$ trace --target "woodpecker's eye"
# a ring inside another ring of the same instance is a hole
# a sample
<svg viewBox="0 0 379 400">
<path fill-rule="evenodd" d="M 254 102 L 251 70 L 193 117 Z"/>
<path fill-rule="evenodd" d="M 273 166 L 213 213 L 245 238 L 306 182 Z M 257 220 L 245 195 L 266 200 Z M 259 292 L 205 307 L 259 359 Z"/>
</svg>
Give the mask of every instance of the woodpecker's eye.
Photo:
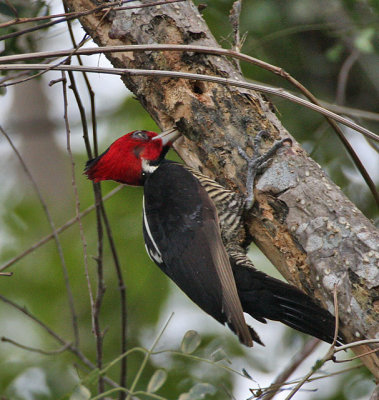
<svg viewBox="0 0 379 400">
<path fill-rule="evenodd" d="M 135 131 L 131 136 L 132 138 L 142 140 L 148 140 L 149 138 L 149 137 L 146 131 Z"/>
</svg>

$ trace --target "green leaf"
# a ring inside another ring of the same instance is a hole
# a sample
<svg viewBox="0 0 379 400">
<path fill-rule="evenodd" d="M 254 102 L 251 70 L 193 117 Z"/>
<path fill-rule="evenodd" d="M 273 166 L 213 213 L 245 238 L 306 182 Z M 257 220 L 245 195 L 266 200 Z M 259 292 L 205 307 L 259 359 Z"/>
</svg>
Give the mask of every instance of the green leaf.
<svg viewBox="0 0 379 400">
<path fill-rule="evenodd" d="M 181 345 L 181 350 L 183 353 L 190 354 L 194 352 L 198 347 L 200 345 L 201 341 L 200 335 L 195 331 L 194 330 L 191 330 L 187 331 L 183 338 Z"/>
<path fill-rule="evenodd" d="M 319 360 L 316 361 L 312 368 L 313 371 L 316 371 L 320 369 L 325 363 L 325 361 L 319 359 Z"/>
<path fill-rule="evenodd" d="M 164 369 L 159 369 L 155 371 L 150 380 L 147 387 L 147 392 L 150 393 L 154 393 L 160 389 L 165 382 L 167 378 L 167 373 Z"/>
<path fill-rule="evenodd" d="M 22 393 L 22 398 L 27 399 L 48 398 L 51 394 L 51 389 L 49 388 L 46 373 L 42 368 L 38 367 L 30 367 L 25 370 L 13 380 L 11 384 L 7 390 L 7 398 L 14 399 L 20 399 L 19 393 Z"/>
<path fill-rule="evenodd" d="M 230 364 L 231 364 L 231 362 L 228 357 L 226 353 L 222 348 L 217 348 L 211 355 L 211 357 L 212 361 L 217 362 L 225 360 L 226 361 Z"/>
<path fill-rule="evenodd" d="M 338 43 L 339 44 L 336 44 L 327 50 L 326 55 L 327 59 L 332 62 L 336 62 L 336 61 L 340 60 L 342 54 L 344 49 L 344 47 L 342 44 Z"/>
<path fill-rule="evenodd" d="M 208 383 L 198 383 L 190 389 L 190 391 L 186 393 L 184 393 L 179 396 L 179 400 L 195 400 L 202 399 L 207 395 L 214 395 L 217 391 L 215 387 L 212 385 Z"/>
<path fill-rule="evenodd" d="M 254 380 L 251 376 L 244 367 L 243 369 L 242 367 L 242 372 L 245 377 L 253 381 Z"/>
<path fill-rule="evenodd" d="M 357 49 L 363 53 L 371 53 L 374 51 L 374 47 L 372 42 L 375 34 L 375 30 L 373 27 L 369 27 L 360 31 L 354 42 L 355 45 Z"/>
<path fill-rule="evenodd" d="M 81 385 L 77 387 L 71 395 L 69 399 L 70 400 L 86 400 L 90 399 L 91 395 L 90 391 L 85 386 Z"/>
</svg>

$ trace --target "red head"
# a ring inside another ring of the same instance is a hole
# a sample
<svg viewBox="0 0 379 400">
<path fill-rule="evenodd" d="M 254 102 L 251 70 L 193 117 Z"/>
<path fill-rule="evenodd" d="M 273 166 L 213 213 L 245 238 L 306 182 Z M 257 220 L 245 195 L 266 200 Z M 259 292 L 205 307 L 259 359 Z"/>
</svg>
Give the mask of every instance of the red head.
<svg viewBox="0 0 379 400">
<path fill-rule="evenodd" d="M 88 178 L 96 182 L 104 180 L 112 180 L 131 185 L 143 185 L 143 160 L 149 162 L 158 164 L 163 159 L 169 148 L 169 146 L 178 136 L 178 132 L 173 130 L 163 132 L 160 136 L 156 132 L 147 131 L 133 131 L 119 138 L 102 154 L 98 157 L 87 162 L 85 172 Z"/>
</svg>

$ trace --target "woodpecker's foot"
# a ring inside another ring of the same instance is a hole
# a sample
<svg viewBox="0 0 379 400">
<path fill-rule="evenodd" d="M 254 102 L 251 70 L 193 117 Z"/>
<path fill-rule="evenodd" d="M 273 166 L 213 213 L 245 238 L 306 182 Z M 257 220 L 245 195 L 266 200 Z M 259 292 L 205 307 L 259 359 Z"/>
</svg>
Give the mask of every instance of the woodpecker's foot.
<svg viewBox="0 0 379 400">
<path fill-rule="evenodd" d="M 269 160 L 271 159 L 278 149 L 282 147 L 285 142 L 290 142 L 292 145 L 292 141 L 289 137 L 276 142 L 265 154 L 261 155 L 259 153 L 262 137 L 268 133 L 265 131 L 260 131 L 254 139 L 252 147 L 253 151 L 253 156 L 249 157 L 245 151 L 242 148 L 238 147 L 238 151 L 240 155 L 244 158 L 248 165 L 247 176 L 246 184 L 247 194 L 245 201 L 245 207 L 248 211 L 254 203 L 254 194 L 253 189 L 254 181 L 255 177 L 258 173 L 266 168 Z"/>
</svg>

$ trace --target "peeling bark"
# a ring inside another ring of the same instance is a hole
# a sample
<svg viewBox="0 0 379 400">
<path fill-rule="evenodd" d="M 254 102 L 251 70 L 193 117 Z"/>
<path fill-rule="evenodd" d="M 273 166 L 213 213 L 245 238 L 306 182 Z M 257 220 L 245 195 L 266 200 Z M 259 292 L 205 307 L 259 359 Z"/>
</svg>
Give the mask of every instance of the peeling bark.
<svg viewBox="0 0 379 400">
<path fill-rule="evenodd" d="M 333 285 L 338 287 L 339 313 L 343 332 L 349 341 L 378 337 L 378 291 L 379 287 L 378 266 L 378 234 L 372 224 L 343 194 L 293 138 L 293 146 L 280 149 L 275 160 L 259 179 L 255 189 L 256 203 L 245 221 L 247 230 L 257 244 L 287 280 L 306 291 L 333 312 Z M 175 148 L 186 163 L 236 191 L 245 192 L 246 164 L 238 154 L 237 146 L 249 149 L 252 137 L 262 130 L 269 132 L 269 138 L 263 147 L 269 148 L 274 140 L 290 136 L 277 118 L 270 103 L 259 93 L 212 83 L 168 78 L 125 76 L 121 78 L 163 130 L 176 124 L 185 137 Z M 188 2 L 123 11 L 101 12 L 83 17 L 80 22 L 97 44 L 102 46 L 113 45 L 162 43 L 199 45 L 217 47 L 216 42 L 195 6 Z M 244 79 L 230 61 L 223 57 L 200 54 L 164 51 L 139 53 L 135 52 L 114 53 L 107 56 L 116 68 L 162 69 L 214 75 L 236 79 Z M 65 0 L 71 11 L 81 11 L 93 8 L 97 5 L 89 0 Z M 379 380 L 379 358 L 373 354 L 362 359 L 374 375 Z M 360 354 L 368 350 L 365 345 L 356 350 Z"/>
</svg>

